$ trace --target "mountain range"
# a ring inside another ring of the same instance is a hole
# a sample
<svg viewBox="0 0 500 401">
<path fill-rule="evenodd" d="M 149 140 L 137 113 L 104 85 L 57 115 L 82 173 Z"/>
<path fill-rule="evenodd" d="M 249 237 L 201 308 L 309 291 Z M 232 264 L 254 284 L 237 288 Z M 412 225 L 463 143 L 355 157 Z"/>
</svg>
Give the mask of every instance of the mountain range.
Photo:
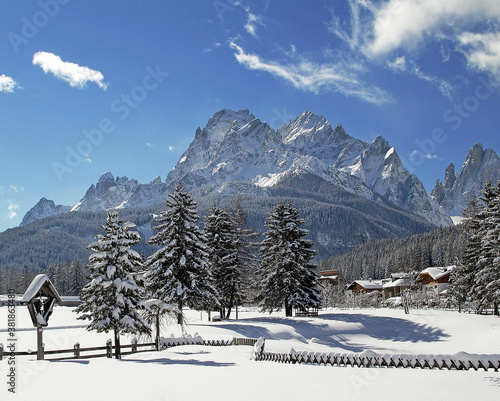
<svg viewBox="0 0 500 401">
<path fill-rule="evenodd" d="M 460 173 L 456 176 L 452 164 L 446 171 L 444 184 L 439 181 L 429 196 L 422 183 L 404 167 L 395 149 L 380 135 L 371 144 L 350 136 L 339 123 L 334 127 L 323 117 L 310 112 L 304 112 L 293 120 L 276 130 L 246 110 L 235 111 L 224 109 L 214 114 L 203 129 L 197 128 L 192 142 L 163 182 L 159 176 L 146 185 L 125 177 L 115 177 L 109 172 L 104 173 L 88 190 L 78 204 L 65 206 L 43 198 L 25 215 L 20 227 L 0 234 L 0 243 L 17 235 L 22 238 L 22 230 L 29 227 L 45 230 L 56 227 L 59 231 L 85 238 L 89 232 L 80 232 L 72 222 L 70 230 L 67 222 L 84 215 L 88 220 L 90 211 L 99 214 L 106 210 L 115 209 L 124 211 L 131 210 L 143 224 L 140 228 L 144 237 L 148 236 L 154 223 L 152 211 L 162 209 L 165 197 L 180 180 L 197 200 L 202 215 L 215 202 L 229 206 L 238 196 L 244 199 L 253 228 L 263 230 L 263 222 L 278 199 L 285 197 L 300 208 L 318 248 L 320 258 L 348 250 L 372 238 L 402 237 L 453 224 L 450 215 L 459 214 L 471 194 L 479 194 L 483 180 L 498 174 L 498 157 L 495 152 L 476 144 L 470 151 Z"/>
<path fill-rule="evenodd" d="M 114 178 L 110 171 L 103 174 L 96 184 L 92 184 L 80 202 L 72 206 L 60 206 L 43 198 L 24 217 L 21 226 L 51 215 L 82 210 L 89 211 L 143 207 L 160 204 L 174 184 L 181 181 L 189 191 L 209 186 L 219 193 L 235 193 L 235 183 L 246 183 L 258 188 L 270 188 L 278 185 L 288 178 L 309 174 L 323 179 L 348 192 L 379 202 L 383 199 L 426 219 L 433 224 L 443 227 L 452 223 L 449 217 L 426 192 L 421 182 L 404 168 L 394 148 L 380 135 L 371 144 L 349 136 L 340 124 L 333 128 L 325 118 L 306 111 L 294 120 L 276 130 L 258 119 L 247 110 L 221 110 L 211 117 L 205 128 L 196 130 L 195 138 L 174 168 L 169 173 L 164 183 L 159 177 L 147 184 L 140 184 L 135 180 L 124 177 Z"/>
<path fill-rule="evenodd" d="M 455 167 L 453 163 L 449 164 L 445 171 L 444 182 L 437 180 L 435 186 L 430 195 L 450 216 L 461 216 L 463 211 L 473 196 L 480 197 L 485 184 L 489 181 L 495 185 L 500 178 L 500 157 L 491 149 L 484 150 L 482 144 L 477 143 L 469 150 L 465 161 L 458 174 L 455 173 Z"/>
</svg>

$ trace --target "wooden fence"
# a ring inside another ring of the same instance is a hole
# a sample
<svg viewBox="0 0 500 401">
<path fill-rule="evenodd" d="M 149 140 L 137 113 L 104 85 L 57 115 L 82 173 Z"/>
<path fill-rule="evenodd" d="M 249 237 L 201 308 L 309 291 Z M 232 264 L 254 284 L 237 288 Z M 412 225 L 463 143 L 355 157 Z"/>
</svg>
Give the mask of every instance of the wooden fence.
<svg viewBox="0 0 500 401">
<path fill-rule="evenodd" d="M 79 343 L 75 344 L 72 349 L 50 350 L 44 350 L 42 355 L 71 354 L 62 357 L 45 359 L 48 360 L 53 360 L 84 359 L 102 357 L 112 358 L 114 354 L 115 348 L 111 340 L 108 340 L 105 346 L 81 348 Z M 239 345 L 254 345 L 257 340 L 246 338 L 234 338 L 230 340 L 206 340 L 193 338 L 188 340 L 178 339 L 167 339 L 162 344 L 162 349 L 184 345 L 224 346 Z M 139 343 L 134 339 L 131 344 L 125 345 L 121 345 L 120 350 L 121 356 L 140 352 L 155 351 L 157 346 L 154 342 L 148 343 Z M 10 352 L 4 349 L 2 344 L 0 344 L 0 361 L 4 358 L 12 356 L 37 356 L 37 351 L 22 351 Z"/>
<path fill-rule="evenodd" d="M 411 355 L 377 355 L 373 353 L 369 355 L 357 354 L 323 353 L 303 352 L 286 354 L 266 352 L 260 352 L 255 355 L 255 361 L 269 361 L 282 363 L 301 364 L 308 364 L 330 366 L 338 366 L 392 368 L 418 368 L 458 370 L 481 369 L 487 370 L 492 368 L 496 373 L 500 368 L 500 355 L 491 356 L 470 355 L 470 358 L 464 353 L 458 356 L 450 355 L 437 355 L 433 356 Z"/>
</svg>

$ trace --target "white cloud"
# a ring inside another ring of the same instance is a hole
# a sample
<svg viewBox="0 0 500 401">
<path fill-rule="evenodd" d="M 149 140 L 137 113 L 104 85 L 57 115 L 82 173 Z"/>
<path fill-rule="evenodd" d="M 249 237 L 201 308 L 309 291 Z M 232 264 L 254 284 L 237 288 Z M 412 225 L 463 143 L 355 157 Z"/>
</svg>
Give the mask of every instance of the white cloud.
<svg viewBox="0 0 500 401">
<path fill-rule="evenodd" d="M 246 53 L 243 48 L 231 41 L 230 46 L 235 52 L 235 57 L 240 64 L 250 70 L 263 71 L 267 72 L 276 77 L 286 80 L 298 89 L 317 94 L 323 91 L 329 91 L 339 93 L 346 96 L 359 98 L 367 102 L 377 104 L 383 104 L 392 101 L 391 96 L 385 91 L 373 85 L 369 85 L 358 79 L 352 68 L 344 66 L 340 63 L 336 64 L 318 64 L 305 58 L 301 58 L 293 64 L 284 64 L 273 61 L 268 61 L 261 59 L 258 55 Z"/>
<path fill-rule="evenodd" d="M 11 220 L 15 218 L 17 215 L 16 209 L 17 210 L 20 208 L 19 204 L 16 204 L 11 201 L 9 201 L 9 204 L 7 208 L 8 212 L 7 214 L 7 218 Z"/>
<path fill-rule="evenodd" d="M 255 15 L 248 11 L 248 15 L 247 22 L 244 27 L 249 34 L 255 37 L 259 37 L 258 36 L 256 32 L 257 25 L 260 25 L 264 26 L 264 25 L 260 17 Z"/>
<path fill-rule="evenodd" d="M 24 190 L 24 188 L 23 187 L 19 188 L 15 185 L 10 185 L 9 188 L 10 190 L 16 192 L 14 193 L 18 193 Z"/>
<path fill-rule="evenodd" d="M 410 71 L 410 73 L 416 77 L 421 80 L 429 83 L 438 88 L 442 95 L 446 97 L 451 101 L 453 100 L 453 95 L 455 91 L 454 87 L 448 82 L 435 76 L 430 75 L 423 72 L 417 66 L 413 65 Z"/>
<path fill-rule="evenodd" d="M 16 88 L 20 88 L 19 84 L 11 77 L 2 74 L 1 76 L 0 74 L 0 92 L 6 92 L 13 93 Z"/>
<path fill-rule="evenodd" d="M 204 49 L 203 48 L 203 52 L 208 53 L 213 51 L 213 50 L 218 48 L 222 46 L 222 43 L 218 42 L 213 42 L 212 44 Z"/>
<path fill-rule="evenodd" d="M 476 33 L 465 32 L 459 36 L 459 40 L 464 49 L 464 53 L 469 66 L 478 70 L 490 73 L 498 80 L 500 80 L 500 32 Z"/>
<path fill-rule="evenodd" d="M 151 143 L 147 142 L 145 144 L 147 147 L 151 148 L 155 147 L 155 145 Z"/>
<path fill-rule="evenodd" d="M 415 159 L 419 160 L 422 158 L 429 160 L 439 159 L 439 157 L 435 154 L 433 154 L 429 153 L 425 154 L 418 150 L 414 150 L 410 153 L 409 158 L 409 160 L 415 160 Z"/>
<path fill-rule="evenodd" d="M 171 153 L 172 152 L 175 150 L 175 147 L 170 145 L 169 147 L 168 145 L 168 149 Z"/>
<path fill-rule="evenodd" d="M 428 37 L 440 34 L 441 29 L 453 27 L 457 28 L 464 25 L 484 21 L 500 19 L 500 2 L 496 0 L 445 0 L 422 0 L 418 1 L 404 0 L 389 0 L 379 9 L 375 11 L 372 28 L 373 39 L 365 49 L 367 54 L 371 56 L 382 55 L 401 47 L 413 47 Z"/>
<path fill-rule="evenodd" d="M 54 54 L 46 52 L 38 52 L 34 54 L 32 61 L 34 65 L 38 65 L 43 69 L 45 73 L 51 73 L 56 77 L 69 83 L 71 87 L 81 88 L 79 89 L 86 87 L 88 82 L 95 82 L 101 89 L 106 90 L 108 85 L 104 81 L 104 77 L 102 73 L 84 66 L 80 66 L 74 63 L 62 61 L 60 57 Z"/>
<path fill-rule="evenodd" d="M 390 69 L 397 71 L 405 71 L 407 67 L 406 64 L 406 59 L 404 56 L 396 58 L 392 61 L 387 61 L 387 65 L 388 65 Z"/>
</svg>

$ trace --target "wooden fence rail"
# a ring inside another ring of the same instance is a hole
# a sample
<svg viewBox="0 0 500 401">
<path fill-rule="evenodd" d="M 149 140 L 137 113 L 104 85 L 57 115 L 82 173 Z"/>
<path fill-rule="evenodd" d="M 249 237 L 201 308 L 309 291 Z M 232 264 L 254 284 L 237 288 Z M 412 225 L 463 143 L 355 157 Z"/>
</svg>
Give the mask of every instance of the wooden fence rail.
<svg viewBox="0 0 500 401">
<path fill-rule="evenodd" d="M 105 357 L 112 358 L 115 348 L 109 339 L 105 346 L 81 348 L 79 343 L 76 343 L 73 348 L 69 349 L 51 350 L 44 350 L 43 355 L 72 354 L 71 356 L 66 356 L 47 359 L 51 360 L 86 359 L 90 358 Z M 187 345 L 223 346 L 242 345 L 254 345 L 257 340 L 246 338 L 234 338 L 231 340 L 206 340 L 193 338 L 195 339 L 167 339 L 162 344 L 162 349 L 164 349 L 176 346 Z M 121 345 L 121 356 L 140 352 L 144 352 L 156 350 L 156 345 L 154 342 L 146 343 L 139 343 L 134 339 L 131 344 Z M 13 356 L 33 356 L 37 355 L 37 351 L 21 351 L 11 352 L 4 350 L 3 345 L 0 343 L 0 362 L 4 357 Z M 97 351 L 106 351 L 99 353 L 92 353 Z M 130 349 L 129 352 L 124 350 Z"/>
<path fill-rule="evenodd" d="M 474 369 L 476 371 L 480 369 L 488 370 L 493 369 L 496 373 L 500 368 L 500 355 L 495 356 L 494 360 L 489 360 L 490 356 L 484 356 L 484 359 L 474 355 L 469 358 L 456 357 L 452 355 L 429 356 L 413 355 L 372 355 L 329 353 L 318 353 L 306 352 L 285 354 L 266 352 L 262 352 L 255 355 L 255 361 L 269 361 L 281 363 L 322 365 L 327 366 L 375 367 L 382 368 L 408 368 L 462 370 Z"/>
</svg>

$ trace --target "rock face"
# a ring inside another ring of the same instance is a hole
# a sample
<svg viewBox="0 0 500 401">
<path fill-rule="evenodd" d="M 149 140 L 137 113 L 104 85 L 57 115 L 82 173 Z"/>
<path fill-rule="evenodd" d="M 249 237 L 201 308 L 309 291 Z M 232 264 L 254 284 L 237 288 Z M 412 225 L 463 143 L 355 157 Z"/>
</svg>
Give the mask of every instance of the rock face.
<svg viewBox="0 0 500 401">
<path fill-rule="evenodd" d="M 168 192 L 168 188 L 166 184 L 161 182 L 159 175 L 150 184 L 139 184 L 137 180 L 120 177 L 114 178 L 110 172 L 106 172 L 100 178 L 96 184 L 92 184 L 81 201 L 72 207 L 70 211 L 97 211 L 137 207 L 145 207 L 157 204 L 162 202 Z"/>
<path fill-rule="evenodd" d="M 166 181 L 170 183 L 181 181 L 191 190 L 210 185 L 222 191 L 231 183 L 239 181 L 251 183 L 259 187 L 272 187 L 289 178 L 309 174 L 319 177 L 349 192 L 374 200 L 381 197 L 440 226 L 451 225 L 452 221 L 427 194 L 421 182 L 404 168 L 396 151 L 385 139 L 379 136 L 370 144 L 349 136 L 340 124 L 333 129 L 324 117 L 306 111 L 292 121 L 275 130 L 266 123 L 257 119 L 246 110 L 237 111 L 221 110 L 212 117 L 204 129 L 198 129 L 194 140 L 179 161 L 176 167 L 169 173 Z"/>
<path fill-rule="evenodd" d="M 495 185 L 500 178 L 500 157 L 491 149 L 484 150 L 482 144 L 476 143 L 469 151 L 460 172 L 456 176 L 454 165 L 450 164 L 446 169 L 444 183 L 442 183 L 439 179 L 430 195 L 450 216 L 461 216 L 468 203 L 473 196 L 480 197 L 484 186 L 489 180 Z"/>
<path fill-rule="evenodd" d="M 340 124 L 333 128 L 325 118 L 310 112 L 304 112 L 292 121 L 276 130 L 258 119 L 247 110 L 234 111 L 223 109 L 214 114 L 203 129 L 197 128 L 194 139 L 177 164 L 169 173 L 164 184 L 159 177 L 148 184 L 141 184 L 124 176 L 115 178 L 108 172 L 102 175 L 96 184 L 91 186 L 80 202 L 71 207 L 71 211 L 83 210 L 95 211 L 129 207 L 144 207 L 161 203 L 171 188 L 180 181 L 191 191 L 206 188 L 208 192 L 230 193 L 243 188 L 251 194 L 252 188 L 271 189 L 293 178 L 314 176 L 350 193 L 378 202 L 386 201 L 424 218 L 434 224 L 441 226 L 452 225 L 451 219 L 426 192 L 421 182 L 404 168 L 396 150 L 380 135 L 371 144 L 349 136 Z"/>
<path fill-rule="evenodd" d="M 27 225 L 32 222 L 46 217 L 58 215 L 59 214 L 68 212 L 72 208 L 68 206 L 59 205 L 55 205 L 54 201 L 45 199 L 43 196 L 36 205 L 27 212 L 19 226 Z"/>
</svg>

